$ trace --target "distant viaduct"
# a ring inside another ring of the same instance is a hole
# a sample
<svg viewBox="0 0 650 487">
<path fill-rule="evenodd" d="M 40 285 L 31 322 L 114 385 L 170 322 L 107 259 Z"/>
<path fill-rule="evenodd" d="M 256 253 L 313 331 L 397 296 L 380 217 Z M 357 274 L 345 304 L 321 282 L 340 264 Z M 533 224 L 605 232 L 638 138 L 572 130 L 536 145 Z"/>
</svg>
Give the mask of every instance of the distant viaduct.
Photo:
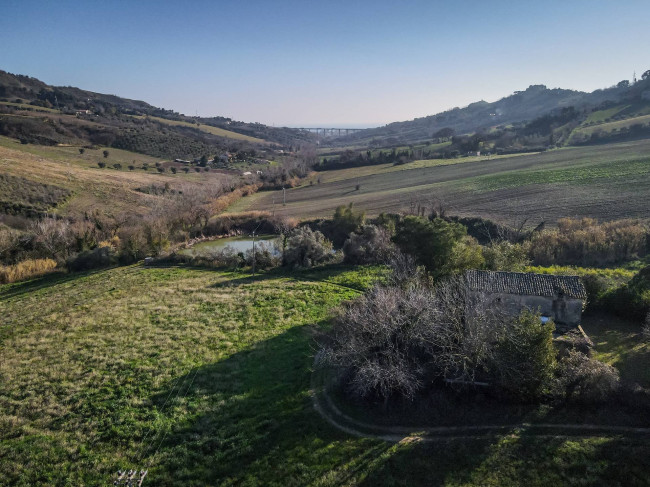
<svg viewBox="0 0 650 487">
<path fill-rule="evenodd" d="M 307 131 L 325 137 L 338 137 L 347 135 L 353 133 L 358 132 L 366 129 L 354 128 L 329 128 L 316 127 L 312 128 L 298 128 L 298 130 Z"/>
</svg>

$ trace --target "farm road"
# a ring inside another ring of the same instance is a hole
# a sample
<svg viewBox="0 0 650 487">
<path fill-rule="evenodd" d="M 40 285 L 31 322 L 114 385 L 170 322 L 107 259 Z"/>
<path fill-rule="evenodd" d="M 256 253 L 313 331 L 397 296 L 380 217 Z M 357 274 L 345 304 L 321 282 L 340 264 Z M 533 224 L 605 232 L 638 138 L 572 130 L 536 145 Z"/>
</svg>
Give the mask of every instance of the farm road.
<svg viewBox="0 0 650 487">
<path fill-rule="evenodd" d="M 352 418 L 344 413 L 335 405 L 324 386 L 322 375 L 315 372 L 312 376 L 311 391 L 314 409 L 332 426 L 348 434 L 359 437 L 377 439 L 392 442 L 401 442 L 422 441 L 426 442 L 461 439 L 478 439 L 494 437 L 497 433 L 511 433 L 525 430 L 527 435 L 539 437 L 572 437 L 591 436 L 595 434 L 608 435 L 650 435 L 650 428 L 638 427 L 587 424 L 518 423 L 512 424 L 430 427 L 431 426 L 414 426 L 408 427 L 375 425 Z"/>
</svg>

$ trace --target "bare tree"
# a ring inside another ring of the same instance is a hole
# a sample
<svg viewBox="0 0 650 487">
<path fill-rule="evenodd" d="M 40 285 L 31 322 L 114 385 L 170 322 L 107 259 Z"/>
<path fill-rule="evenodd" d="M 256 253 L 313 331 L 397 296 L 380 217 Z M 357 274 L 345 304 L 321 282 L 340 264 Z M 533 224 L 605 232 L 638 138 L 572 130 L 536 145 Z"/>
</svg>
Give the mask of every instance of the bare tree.
<svg viewBox="0 0 650 487">
<path fill-rule="evenodd" d="M 35 238 L 35 242 L 43 251 L 47 257 L 51 257 L 59 261 L 63 261 L 71 254 L 74 241 L 74 235 L 70 223 L 66 220 L 60 220 L 53 218 L 44 218 L 33 223 L 31 227 L 31 230 Z"/>
<path fill-rule="evenodd" d="M 412 398 L 422 385 L 422 339 L 427 326 L 430 297 L 429 291 L 423 288 L 406 290 L 394 287 L 382 287 L 378 286 L 342 310 L 331 333 L 324 339 L 322 351 L 323 363 L 343 367 L 349 375 L 348 385 L 351 391 L 360 396 L 376 395 L 386 400 L 395 393 Z"/>
</svg>

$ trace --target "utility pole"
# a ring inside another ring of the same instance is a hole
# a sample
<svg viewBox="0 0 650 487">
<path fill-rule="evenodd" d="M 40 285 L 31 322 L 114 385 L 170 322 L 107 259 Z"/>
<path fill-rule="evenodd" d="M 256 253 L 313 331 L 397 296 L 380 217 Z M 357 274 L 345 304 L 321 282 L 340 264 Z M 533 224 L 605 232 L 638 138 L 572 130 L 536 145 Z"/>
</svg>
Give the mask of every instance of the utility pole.
<svg viewBox="0 0 650 487">
<path fill-rule="evenodd" d="M 256 245 L 255 247 L 256 239 L 256 232 L 262 223 L 261 221 L 253 231 L 252 233 L 253 239 L 253 255 L 252 272 L 253 276 L 255 276 L 256 268 Z"/>
<path fill-rule="evenodd" d="M 256 266 L 256 256 L 255 237 L 255 231 L 253 231 L 253 255 L 252 272 L 253 276 L 255 276 Z"/>
</svg>

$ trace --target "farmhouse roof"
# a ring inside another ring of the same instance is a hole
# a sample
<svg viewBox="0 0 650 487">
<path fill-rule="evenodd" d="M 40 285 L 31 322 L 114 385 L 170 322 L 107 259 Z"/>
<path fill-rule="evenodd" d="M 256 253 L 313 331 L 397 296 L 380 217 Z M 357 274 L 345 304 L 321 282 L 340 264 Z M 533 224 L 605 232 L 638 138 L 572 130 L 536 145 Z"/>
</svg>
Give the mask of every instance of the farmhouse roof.
<svg viewBox="0 0 650 487">
<path fill-rule="evenodd" d="M 476 270 L 470 270 L 465 273 L 465 279 L 470 290 L 491 293 L 496 293 L 553 297 L 561 291 L 566 297 L 584 300 L 587 298 L 585 287 L 578 276 L 551 275 L 530 273 L 500 272 Z"/>
</svg>

